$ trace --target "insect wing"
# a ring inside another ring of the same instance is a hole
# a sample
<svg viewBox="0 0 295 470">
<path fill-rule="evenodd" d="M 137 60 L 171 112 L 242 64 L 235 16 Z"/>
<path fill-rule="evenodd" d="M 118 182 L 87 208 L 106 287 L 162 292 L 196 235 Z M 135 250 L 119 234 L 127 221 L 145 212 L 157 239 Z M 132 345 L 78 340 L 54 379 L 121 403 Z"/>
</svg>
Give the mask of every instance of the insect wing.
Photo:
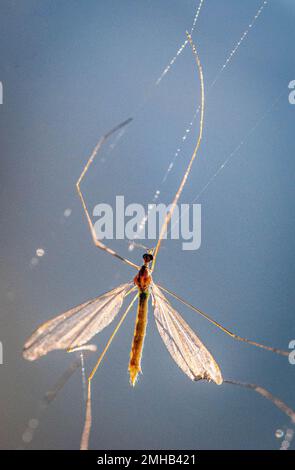
<svg viewBox="0 0 295 470">
<path fill-rule="evenodd" d="M 211 354 L 192 330 L 176 310 L 174 310 L 169 302 L 157 286 L 153 284 L 152 288 L 152 292 L 154 299 L 154 312 L 156 324 L 159 332 L 169 352 L 176 363 L 191 380 L 204 380 L 213 381 L 218 385 L 223 382 L 222 374 L 218 365 Z"/>
<path fill-rule="evenodd" d="M 46 354 L 50 351 L 57 349 L 64 349 L 77 347 L 86 343 L 96 334 L 109 325 L 118 313 L 122 305 L 125 296 L 128 290 L 132 288 L 133 283 L 126 283 L 94 299 L 88 301 L 71 309 L 41 325 L 31 336 L 25 343 L 23 353 L 24 358 L 30 360 L 34 360 Z"/>
</svg>

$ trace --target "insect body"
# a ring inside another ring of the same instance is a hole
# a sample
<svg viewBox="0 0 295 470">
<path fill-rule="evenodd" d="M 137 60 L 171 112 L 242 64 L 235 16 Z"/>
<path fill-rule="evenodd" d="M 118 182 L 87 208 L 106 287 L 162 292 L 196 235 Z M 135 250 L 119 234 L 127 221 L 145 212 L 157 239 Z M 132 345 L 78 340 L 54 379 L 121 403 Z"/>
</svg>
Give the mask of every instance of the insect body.
<svg viewBox="0 0 295 470">
<path fill-rule="evenodd" d="M 144 341 L 146 331 L 148 311 L 148 303 L 150 294 L 149 290 L 152 280 L 149 268 L 149 264 L 153 257 L 151 254 L 147 253 L 143 255 L 144 263 L 135 277 L 134 282 L 138 289 L 138 305 L 133 341 L 131 349 L 129 366 L 130 382 L 134 387 L 139 372 L 141 372 L 141 360 Z"/>
</svg>

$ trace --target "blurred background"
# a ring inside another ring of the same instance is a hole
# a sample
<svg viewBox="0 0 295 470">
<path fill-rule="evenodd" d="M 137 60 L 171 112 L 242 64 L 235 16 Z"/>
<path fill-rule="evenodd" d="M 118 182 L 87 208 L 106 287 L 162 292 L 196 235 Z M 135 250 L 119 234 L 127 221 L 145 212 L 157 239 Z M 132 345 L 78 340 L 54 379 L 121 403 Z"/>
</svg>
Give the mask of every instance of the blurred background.
<svg viewBox="0 0 295 470">
<path fill-rule="evenodd" d="M 0 337 L 3 347 L 3 363 L 0 367 L 1 449 L 78 449 L 84 418 L 85 404 L 80 370 L 74 374 L 43 415 L 40 410 L 40 400 L 76 358 L 59 350 L 30 364 L 21 357 L 24 341 L 39 324 L 65 310 L 133 278 L 133 270 L 94 248 L 74 185 L 87 158 L 102 134 L 131 115 L 134 119 L 122 135 L 105 144 L 82 187 L 91 211 L 98 202 L 114 204 L 116 195 L 124 195 L 126 204 L 136 202 L 147 206 L 159 190 L 158 202 L 170 203 L 198 136 L 198 119 L 190 125 L 200 99 L 200 86 L 192 51 L 186 46 L 163 79 L 157 80 L 185 40 L 185 31 L 191 29 L 199 2 L 190 0 L 108 1 L 0 1 L 0 77 L 3 87 L 3 103 L 0 107 L 1 159 L 1 296 Z M 204 69 L 206 100 L 204 137 L 198 157 L 180 202 L 202 204 L 202 244 L 198 251 L 182 251 L 181 241 L 164 241 L 154 278 L 241 336 L 285 349 L 295 337 L 293 277 L 294 227 L 294 129 L 295 107 L 288 102 L 288 83 L 294 79 L 295 4 L 292 0 L 268 1 L 204 0 L 193 34 Z M 135 389 L 130 387 L 127 370 L 136 310 L 128 316 L 93 382 L 93 425 L 90 447 L 97 449 L 279 449 L 287 429 L 292 427 L 286 416 L 256 393 L 228 385 L 193 383 L 176 367 L 158 334 L 151 308 L 142 364 L 143 372 Z M 294 408 L 294 366 L 289 365 L 288 359 L 236 342 L 181 305 L 172 302 L 210 350 L 221 367 L 224 378 L 261 384 Z M 108 244 L 140 264 L 142 249 L 129 250 L 126 240 L 112 241 Z M 101 351 L 113 329 L 112 325 L 93 340 Z M 96 358 L 95 354 L 85 360 L 88 373 Z M 172 160 L 175 164 L 163 184 L 163 178 Z M 140 240 L 152 247 L 153 241 Z"/>
</svg>

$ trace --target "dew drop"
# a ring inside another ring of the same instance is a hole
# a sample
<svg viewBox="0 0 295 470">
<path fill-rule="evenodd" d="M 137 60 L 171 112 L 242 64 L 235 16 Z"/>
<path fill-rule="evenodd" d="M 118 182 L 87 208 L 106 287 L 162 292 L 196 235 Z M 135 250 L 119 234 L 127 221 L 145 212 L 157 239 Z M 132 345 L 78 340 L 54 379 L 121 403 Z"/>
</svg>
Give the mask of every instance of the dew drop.
<svg viewBox="0 0 295 470">
<path fill-rule="evenodd" d="M 31 430 L 27 430 L 23 433 L 22 438 L 23 442 L 28 443 L 32 441 L 33 435 L 32 431 Z"/>
<path fill-rule="evenodd" d="M 284 436 L 284 432 L 280 429 L 277 429 L 275 433 L 275 437 L 278 439 L 280 439 Z"/>
<path fill-rule="evenodd" d="M 38 248 L 36 251 L 36 255 L 39 257 L 43 257 L 45 253 L 45 250 L 41 248 Z"/>
<path fill-rule="evenodd" d="M 69 208 L 68 208 L 66 209 L 65 209 L 64 213 L 64 217 L 69 218 L 67 217 L 71 217 L 70 216 L 72 212 L 73 211 Z"/>
<path fill-rule="evenodd" d="M 36 429 L 37 428 L 39 424 L 39 420 L 35 418 L 31 418 L 33 419 L 30 419 L 28 424 L 29 428 L 34 429 Z"/>
</svg>

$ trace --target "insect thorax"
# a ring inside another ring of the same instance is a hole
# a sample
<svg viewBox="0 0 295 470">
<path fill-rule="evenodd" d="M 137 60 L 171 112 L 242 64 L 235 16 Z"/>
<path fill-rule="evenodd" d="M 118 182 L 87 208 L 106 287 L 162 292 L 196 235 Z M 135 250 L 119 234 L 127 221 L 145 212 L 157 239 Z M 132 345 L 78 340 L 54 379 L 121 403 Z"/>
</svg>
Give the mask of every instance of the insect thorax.
<svg viewBox="0 0 295 470">
<path fill-rule="evenodd" d="M 146 293 L 147 295 L 149 291 L 149 287 L 152 281 L 152 279 L 149 268 L 145 265 L 143 265 L 138 272 L 134 279 L 135 284 L 139 289 L 141 293 Z"/>
</svg>

